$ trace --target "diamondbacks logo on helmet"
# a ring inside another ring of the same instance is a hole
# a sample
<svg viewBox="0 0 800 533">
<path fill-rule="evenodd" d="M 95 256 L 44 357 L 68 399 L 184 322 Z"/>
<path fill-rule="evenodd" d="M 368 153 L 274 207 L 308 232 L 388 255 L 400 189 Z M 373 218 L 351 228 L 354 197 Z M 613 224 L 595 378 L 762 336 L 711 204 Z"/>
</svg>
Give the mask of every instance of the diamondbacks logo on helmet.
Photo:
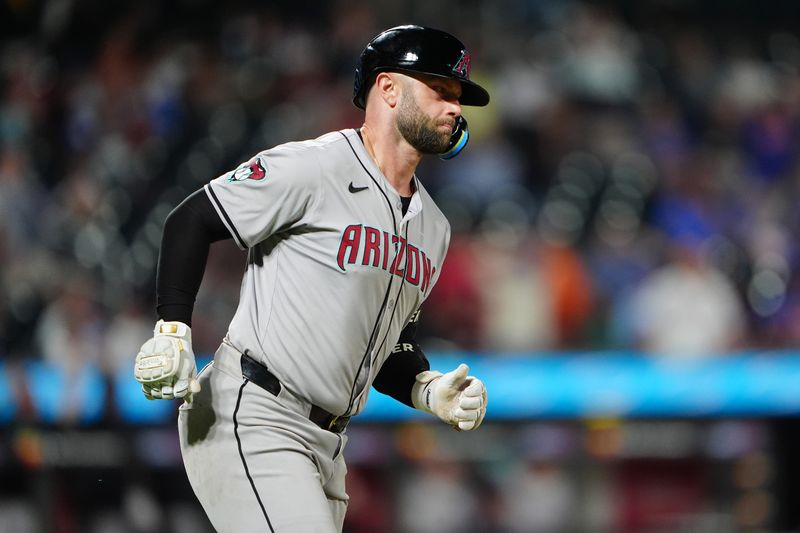
<svg viewBox="0 0 800 533">
<path fill-rule="evenodd" d="M 470 74 L 471 67 L 470 60 L 470 54 L 466 50 L 462 50 L 461 54 L 458 60 L 452 70 L 454 74 L 461 78 L 468 79 Z"/>
<path fill-rule="evenodd" d="M 259 158 L 256 158 L 239 166 L 227 179 L 228 182 L 235 182 L 247 180 L 251 180 L 258 181 L 264 179 L 266 176 L 266 171 Z"/>
</svg>

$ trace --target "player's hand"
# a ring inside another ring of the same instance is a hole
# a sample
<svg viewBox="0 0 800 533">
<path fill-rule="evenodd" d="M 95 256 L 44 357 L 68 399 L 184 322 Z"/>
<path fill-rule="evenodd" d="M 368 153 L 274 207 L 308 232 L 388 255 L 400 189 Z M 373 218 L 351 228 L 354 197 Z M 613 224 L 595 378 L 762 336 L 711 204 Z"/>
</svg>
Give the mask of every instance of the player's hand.
<svg viewBox="0 0 800 533">
<path fill-rule="evenodd" d="M 461 364 L 458 368 L 445 374 L 435 371 L 422 372 L 416 376 L 416 381 L 412 390 L 412 402 L 416 408 L 428 412 L 437 416 L 442 420 L 460 430 L 466 431 L 478 428 L 484 418 L 488 399 L 485 386 L 481 380 L 469 375 L 469 367 L 465 364 Z"/>
<path fill-rule="evenodd" d="M 147 399 L 163 399 L 186 398 L 186 401 L 191 402 L 191 395 L 200 391 L 200 385 L 196 378 L 196 365 L 191 343 L 191 327 L 181 322 L 165 322 L 159 319 L 154 330 L 154 337 L 143 344 L 135 360 L 134 375 L 136 380 L 142 384 L 142 391 Z"/>
</svg>

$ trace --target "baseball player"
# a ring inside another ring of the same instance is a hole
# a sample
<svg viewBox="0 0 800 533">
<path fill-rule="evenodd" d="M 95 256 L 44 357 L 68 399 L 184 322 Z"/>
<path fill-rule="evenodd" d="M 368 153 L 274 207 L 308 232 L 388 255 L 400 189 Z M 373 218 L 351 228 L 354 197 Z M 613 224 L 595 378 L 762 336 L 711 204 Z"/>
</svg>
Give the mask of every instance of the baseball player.
<svg viewBox="0 0 800 533">
<path fill-rule="evenodd" d="M 214 527 L 221 532 L 341 532 L 347 503 L 343 451 L 349 419 L 363 409 L 371 386 L 408 405 L 427 412 L 462 431 L 477 429 L 486 415 L 486 389 L 464 364 L 446 373 L 433 371 L 414 337 L 420 306 L 436 284 L 449 242 L 449 224 L 414 173 L 423 154 L 456 155 L 468 141 L 467 123 L 461 116 L 461 105 L 487 105 L 489 93 L 469 79 L 470 57 L 462 42 L 446 32 L 418 26 L 401 26 L 387 30 L 368 43 L 357 66 L 353 102 L 366 113 L 362 128 L 331 132 L 313 140 L 287 143 L 264 151 L 190 195 L 166 218 L 157 274 L 157 322 L 153 338 L 144 343 L 135 360 L 135 375 L 148 399 L 185 398 L 179 412 L 180 443 L 188 479 Z M 238 308 L 212 363 L 197 376 L 191 342 L 191 316 L 211 242 L 232 238 L 248 255 Z"/>
</svg>

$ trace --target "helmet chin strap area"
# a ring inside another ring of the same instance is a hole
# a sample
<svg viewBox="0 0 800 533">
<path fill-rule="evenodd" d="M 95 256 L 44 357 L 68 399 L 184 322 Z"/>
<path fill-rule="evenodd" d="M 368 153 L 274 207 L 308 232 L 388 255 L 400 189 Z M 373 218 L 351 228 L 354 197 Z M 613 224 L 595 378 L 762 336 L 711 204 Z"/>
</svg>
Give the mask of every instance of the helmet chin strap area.
<svg viewBox="0 0 800 533">
<path fill-rule="evenodd" d="M 456 120 L 456 122 L 447 149 L 438 156 L 444 160 L 448 160 L 453 158 L 459 154 L 465 147 L 469 139 L 469 133 L 467 121 L 460 115 Z"/>
</svg>

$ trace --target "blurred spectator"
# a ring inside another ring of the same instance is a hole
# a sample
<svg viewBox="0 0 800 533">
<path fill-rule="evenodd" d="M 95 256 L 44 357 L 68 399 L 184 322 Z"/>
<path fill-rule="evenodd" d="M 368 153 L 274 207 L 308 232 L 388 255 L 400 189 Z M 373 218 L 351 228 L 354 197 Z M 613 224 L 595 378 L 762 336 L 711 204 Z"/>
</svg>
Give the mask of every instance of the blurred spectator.
<svg viewBox="0 0 800 533">
<path fill-rule="evenodd" d="M 561 58 L 559 72 L 563 85 L 574 97 L 602 103 L 624 103 L 635 99 L 639 86 L 639 75 L 636 63 L 639 47 L 637 36 L 624 27 L 621 20 L 612 12 L 613 8 L 575 4 L 570 17 L 565 17 L 563 26 L 570 48 Z"/>
<path fill-rule="evenodd" d="M 589 322 L 594 309 L 594 288 L 585 264 L 574 248 L 561 244 L 552 244 L 541 247 L 538 261 L 541 266 L 546 286 L 550 289 L 557 339 L 556 346 L 563 348 L 583 346 L 588 333 Z"/>
<path fill-rule="evenodd" d="M 574 513 L 577 501 L 575 489 L 568 475 L 559 465 L 543 461 L 531 461 L 519 464 L 513 470 L 510 478 L 502 484 L 503 499 L 502 522 L 505 531 L 509 533 L 554 533 L 572 531 L 576 524 L 577 518 Z"/>
<path fill-rule="evenodd" d="M 34 533 L 42 531 L 42 525 L 39 517 L 31 502 L 25 500 L 21 499 L 6 499 L 0 500 L 0 533 Z"/>
<path fill-rule="evenodd" d="M 116 376 L 122 371 L 132 371 L 132 358 L 138 351 L 144 339 L 151 335 L 154 322 L 149 309 L 145 309 L 139 300 L 134 297 L 124 298 L 119 310 L 111 319 L 104 333 L 104 351 L 101 357 L 100 365 L 108 376 Z"/>
<path fill-rule="evenodd" d="M 20 261 L 31 252 L 32 245 L 40 240 L 41 218 L 40 214 L 46 207 L 49 199 L 45 191 L 40 187 L 36 176 L 27 160 L 28 156 L 24 148 L 13 149 L 9 146 L 0 150 L 0 224 L 4 229 L 8 250 L 14 250 L 14 261 Z"/>
<path fill-rule="evenodd" d="M 474 209 L 476 214 L 486 208 L 488 204 L 506 191 L 524 183 L 523 164 L 520 153 L 500 134 L 489 129 L 482 134 L 489 136 L 482 141 L 478 140 L 472 142 L 474 150 L 465 151 L 459 157 L 437 166 L 440 173 L 438 182 L 434 182 L 434 190 L 444 197 L 455 198 Z M 420 173 L 423 183 L 428 183 L 426 174 Z M 471 128 L 476 128 L 481 126 L 473 126 L 471 121 Z M 486 127 L 492 128 L 487 122 Z"/>
<path fill-rule="evenodd" d="M 348 467 L 347 493 L 349 498 L 347 515 L 345 521 L 345 530 L 349 533 L 369 533 L 379 531 L 391 531 L 394 521 L 394 517 L 391 509 L 389 489 L 388 484 L 379 471 L 366 468 Z"/>
<path fill-rule="evenodd" d="M 402 531 L 409 533 L 451 533 L 480 530 L 481 526 L 478 501 L 470 486 L 466 471 L 466 465 L 453 461 L 426 460 L 407 472 L 399 484 L 397 497 L 398 521 Z"/>
<path fill-rule="evenodd" d="M 487 228 L 473 244 L 473 256 L 477 269 L 480 290 L 485 304 L 485 331 L 482 345 L 487 349 L 503 352 L 523 353 L 530 350 L 548 350 L 556 345 L 558 338 L 558 327 L 555 309 L 554 287 L 548 285 L 548 280 L 543 273 L 539 255 L 539 246 L 532 236 L 525 233 L 517 234 L 508 229 L 493 229 Z"/>
<path fill-rule="evenodd" d="M 71 275 L 66 280 L 59 295 L 46 307 L 37 329 L 37 337 L 41 358 L 45 361 L 68 373 L 75 372 L 88 365 L 101 366 L 104 347 L 103 336 L 105 324 L 100 315 L 96 299 L 97 289 L 89 279 L 80 275 Z"/>
<path fill-rule="evenodd" d="M 452 238 L 447 260 L 443 266 L 439 281 L 424 307 L 422 314 L 426 317 L 421 320 L 422 328 L 420 338 L 427 339 L 425 345 L 447 349 L 475 349 L 479 347 L 484 335 L 484 323 L 486 313 L 477 275 L 480 269 L 476 269 L 473 262 L 477 259 L 473 253 L 471 242 L 467 239 L 456 235 Z"/>
<path fill-rule="evenodd" d="M 792 169 L 795 163 L 800 131 L 800 125 L 795 117 L 783 106 L 776 104 L 764 106 L 762 111 L 744 121 L 742 129 L 742 140 L 744 155 L 747 159 L 748 169 L 750 175 L 764 182 L 772 182 L 785 178 L 787 173 Z"/>
<path fill-rule="evenodd" d="M 704 254 L 703 244 L 692 237 L 684 237 L 667 242 L 668 263 L 649 274 L 633 292 L 629 309 L 632 332 L 637 346 L 650 353 L 677 357 L 719 355 L 742 346 L 743 339 L 747 338 L 747 325 L 745 321 L 743 308 L 735 289 L 726 277 L 708 261 Z"/>
</svg>

